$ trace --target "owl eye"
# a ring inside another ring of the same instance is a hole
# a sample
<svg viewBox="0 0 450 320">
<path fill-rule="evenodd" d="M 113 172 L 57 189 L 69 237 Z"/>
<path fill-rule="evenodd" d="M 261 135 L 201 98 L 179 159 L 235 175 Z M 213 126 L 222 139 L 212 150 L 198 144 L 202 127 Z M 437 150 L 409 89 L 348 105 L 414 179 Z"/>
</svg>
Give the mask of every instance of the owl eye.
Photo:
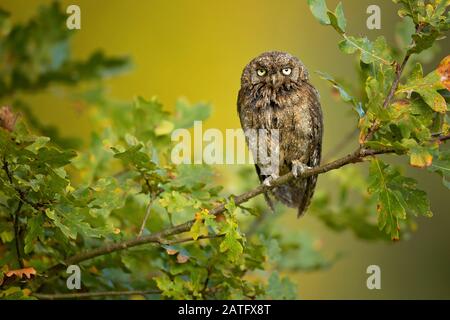
<svg viewBox="0 0 450 320">
<path fill-rule="evenodd" d="M 261 77 L 265 75 L 266 74 L 266 70 L 264 69 L 258 69 L 257 71 L 257 75 Z"/>
<path fill-rule="evenodd" d="M 282 73 L 285 75 L 290 75 L 292 70 L 290 69 L 292 68 L 287 67 L 282 69 Z"/>
</svg>

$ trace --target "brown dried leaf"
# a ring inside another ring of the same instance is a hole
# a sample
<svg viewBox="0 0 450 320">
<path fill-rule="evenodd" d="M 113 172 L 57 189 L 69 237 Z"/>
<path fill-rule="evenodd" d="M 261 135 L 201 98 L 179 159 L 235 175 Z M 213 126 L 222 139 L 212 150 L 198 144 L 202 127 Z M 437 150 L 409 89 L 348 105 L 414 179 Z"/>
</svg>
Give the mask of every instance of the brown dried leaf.
<svg viewBox="0 0 450 320">
<path fill-rule="evenodd" d="M 215 218 L 215 221 L 221 223 L 219 222 L 224 222 L 226 219 L 224 214 L 220 213 L 221 214 L 217 214 Z"/>
<path fill-rule="evenodd" d="M 180 253 L 177 256 L 177 262 L 181 264 L 186 263 L 189 259 L 189 257 Z"/>
<path fill-rule="evenodd" d="M 0 126 L 8 131 L 12 132 L 14 130 L 16 121 L 18 117 L 18 116 L 14 114 L 11 110 L 9 106 L 4 106 L 0 108 Z"/>
<path fill-rule="evenodd" d="M 15 276 L 19 278 L 20 279 L 22 279 L 24 275 L 25 275 L 27 279 L 31 279 L 32 276 L 36 276 L 37 272 L 36 271 L 33 267 L 27 267 L 27 268 L 12 270 L 9 271 L 5 273 L 6 277 L 11 277 Z"/>
<path fill-rule="evenodd" d="M 166 249 L 166 252 L 170 255 L 174 255 L 178 253 L 178 250 L 170 248 Z"/>
</svg>

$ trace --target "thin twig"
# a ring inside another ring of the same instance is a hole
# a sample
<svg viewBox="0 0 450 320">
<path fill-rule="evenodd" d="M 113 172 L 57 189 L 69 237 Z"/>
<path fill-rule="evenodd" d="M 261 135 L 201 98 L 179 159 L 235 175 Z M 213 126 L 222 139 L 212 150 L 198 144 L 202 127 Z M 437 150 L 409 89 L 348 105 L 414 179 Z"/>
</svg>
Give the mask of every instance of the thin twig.
<svg viewBox="0 0 450 320">
<path fill-rule="evenodd" d="M 200 292 L 203 298 L 205 298 L 206 291 L 207 291 L 210 280 L 212 266 L 211 262 L 206 269 L 207 273 L 203 286 L 202 290 Z"/>
<path fill-rule="evenodd" d="M 391 101 L 398 87 L 401 77 L 401 76 L 408 61 L 411 55 L 409 51 L 405 56 L 400 66 L 397 66 L 396 71 L 396 76 L 394 80 L 390 90 L 383 104 L 383 108 L 387 108 Z"/>
<path fill-rule="evenodd" d="M 38 293 L 34 293 L 31 295 L 39 299 L 50 300 L 68 299 L 89 298 L 97 297 L 112 296 L 119 296 L 136 295 L 159 294 L 162 292 L 159 290 L 147 290 L 143 291 L 114 291 L 94 292 L 72 293 L 60 293 L 50 294 Z"/>
<path fill-rule="evenodd" d="M 153 201 L 153 200 L 150 195 L 150 197 L 149 202 L 147 206 L 146 212 L 141 226 L 138 234 L 138 238 L 142 236 L 147 220 L 150 215 L 152 205 Z"/>
<path fill-rule="evenodd" d="M 20 229 L 20 223 L 19 216 L 24 202 L 23 202 L 21 193 L 19 193 L 19 194 L 21 201 L 19 201 L 18 206 L 12 217 L 13 221 L 14 232 L 15 242 L 16 254 L 17 258 L 20 268 L 24 268 L 23 257 L 22 259 L 21 252 Z M 13 178 L 11 172 L 9 168 L 9 165 L 5 157 L 3 159 L 3 164 L 2 168 L 5 172 L 7 176 L 9 182 L 14 189 L 17 190 L 14 186 L 13 182 Z"/>
<path fill-rule="evenodd" d="M 17 258 L 20 268 L 24 268 L 23 257 L 22 259 L 21 251 L 21 247 L 20 226 L 20 219 L 19 221 L 20 212 L 22 208 L 23 202 L 19 202 L 18 205 L 17 209 L 14 214 L 13 219 L 15 242 L 16 252 Z"/>
<path fill-rule="evenodd" d="M 8 163 L 5 157 L 3 160 L 3 167 L 2 167 L 6 174 L 9 182 L 11 184 L 13 184 L 13 180 L 11 172 L 10 172 Z"/>
<path fill-rule="evenodd" d="M 401 76 L 408 61 L 411 56 L 411 53 L 407 52 L 404 57 L 402 62 L 400 65 L 396 64 L 396 74 L 388 94 L 385 99 L 383 103 L 383 108 L 387 108 L 389 105 L 391 101 L 394 96 L 399 84 L 401 77 Z M 366 141 L 373 139 L 372 138 L 373 136 L 377 130 L 380 124 L 376 119 L 370 128 L 369 128 L 367 133 L 362 142 L 363 145 Z M 416 32 L 420 31 L 420 29 L 416 28 Z"/>
</svg>

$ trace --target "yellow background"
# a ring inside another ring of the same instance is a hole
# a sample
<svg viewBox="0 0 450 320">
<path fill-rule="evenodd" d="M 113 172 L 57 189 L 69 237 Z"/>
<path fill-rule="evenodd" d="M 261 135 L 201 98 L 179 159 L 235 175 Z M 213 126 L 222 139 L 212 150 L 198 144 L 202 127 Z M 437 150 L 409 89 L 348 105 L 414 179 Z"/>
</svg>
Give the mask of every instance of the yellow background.
<svg viewBox="0 0 450 320">
<path fill-rule="evenodd" d="M 125 75 L 106 81 L 112 96 L 129 100 L 138 94 L 148 98 L 156 94 L 170 110 L 178 97 L 185 96 L 191 101 L 205 101 L 214 104 L 214 113 L 205 127 L 238 128 L 239 124 L 235 106 L 241 71 L 250 59 L 262 52 L 270 50 L 287 51 L 299 57 L 309 68 L 313 83 L 321 93 L 325 122 L 324 148 L 326 152 L 355 126 L 355 119 L 348 116 L 348 106 L 336 102 L 331 96 L 329 86 L 315 75 L 313 71 L 320 70 L 349 80 L 356 79 L 355 57 L 342 54 L 337 47 L 338 35 L 331 28 L 322 26 L 313 18 L 304 0 L 291 1 L 233 0 L 226 1 L 188 0 L 159 1 L 129 0 L 88 0 L 84 1 L 62 1 L 63 7 L 76 3 L 81 7 L 82 27 L 73 38 L 74 55 L 79 58 L 85 57 L 94 50 L 100 48 L 110 55 L 130 55 L 134 63 L 133 69 Z M 420 186 L 428 192 L 435 216 L 431 219 L 419 218 L 419 229 L 410 240 L 392 244 L 359 241 L 349 233 L 334 234 L 310 216 L 297 221 L 294 214 L 286 216 L 285 223 L 320 236 L 327 252 L 343 252 L 344 256 L 330 269 L 323 272 L 295 274 L 301 298 L 450 298 L 450 225 L 448 190 L 441 186 L 440 178 L 412 168 L 409 174 L 420 178 Z M 396 6 L 387 0 L 343 0 L 350 35 L 367 35 L 372 39 L 381 34 L 385 34 L 390 42 L 394 42 L 394 26 L 399 20 L 396 14 Z M 86 137 L 90 127 L 85 114 L 79 114 L 56 89 L 52 94 L 34 96 L 35 110 L 46 123 L 56 124 L 64 134 Z M 24 21 L 35 13 L 37 6 L 50 1 L 1 0 L 0 6 L 11 12 L 15 21 Z M 379 32 L 366 29 L 366 9 L 371 3 L 381 6 L 382 28 Z M 370 291 L 366 287 L 366 267 L 372 264 L 380 265 L 382 273 L 382 289 Z M 425 67 L 429 71 L 443 57 L 448 54 L 448 43 L 441 51 L 435 61 Z M 327 187 L 328 179 L 321 176 L 320 184 Z M 330 7 L 335 7 L 337 1 L 328 1 Z M 349 145 L 341 154 L 352 149 Z"/>
</svg>

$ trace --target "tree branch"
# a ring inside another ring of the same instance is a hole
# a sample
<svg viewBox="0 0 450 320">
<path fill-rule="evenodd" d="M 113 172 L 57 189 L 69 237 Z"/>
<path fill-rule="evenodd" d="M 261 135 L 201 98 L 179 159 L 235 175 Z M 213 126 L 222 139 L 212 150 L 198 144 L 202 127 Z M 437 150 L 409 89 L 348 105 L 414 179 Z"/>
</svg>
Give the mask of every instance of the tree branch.
<svg viewBox="0 0 450 320">
<path fill-rule="evenodd" d="M 391 101 L 398 87 L 401 77 L 401 76 L 408 61 L 411 55 L 409 52 L 407 52 L 400 66 L 397 65 L 396 72 L 396 76 L 394 80 L 390 90 L 384 102 L 383 107 L 387 108 Z"/>
<path fill-rule="evenodd" d="M 66 259 L 64 264 L 56 265 L 48 270 L 49 272 L 59 270 L 67 265 L 77 264 L 84 261 L 103 255 L 126 249 L 140 245 L 152 243 L 165 244 L 169 244 L 173 243 L 165 238 L 175 235 L 183 233 L 190 230 L 195 220 L 191 220 L 182 224 L 172 227 L 163 230 L 149 235 L 142 236 L 116 243 L 109 243 L 101 247 L 80 253 Z M 364 157 L 381 153 L 394 152 L 389 150 L 384 151 L 362 150 L 358 149 L 353 153 L 332 162 L 313 168 L 306 170 L 296 178 L 305 178 L 337 169 L 345 165 L 362 161 Z M 288 182 L 294 178 L 293 173 L 289 173 L 280 177 L 272 182 L 271 186 L 267 186 L 262 184 L 254 189 L 234 197 L 235 204 L 241 204 L 263 193 Z M 211 214 L 216 215 L 225 211 L 225 204 L 220 204 L 210 210 Z"/>
<path fill-rule="evenodd" d="M 16 253 L 18 262 L 20 268 L 24 268 L 23 258 L 22 257 L 21 251 L 22 243 L 21 245 L 20 226 L 19 216 L 22 208 L 23 202 L 19 202 L 18 205 L 17 209 L 14 214 L 13 219 L 14 232 L 15 242 Z"/>
<path fill-rule="evenodd" d="M 149 216 L 150 216 L 151 209 L 153 201 L 152 197 L 150 196 L 149 202 L 147 206 L 146 212 L 139 232 L 138 235 L 138 237 L 141 237 L 143 233 L 145 226 Z"/>
<path fill-rule="evenodd" d="M 88 298 L 108 296 L 113 296 L 136 295 L 159 294 L 162 292 L 159 290 L 147 290 L 143 291 L 114 291 L 94 292 L 72 293 L 60 293 L 52 294 L 34 293 L 31 295 L 39 299 L 50 300 L 67 299 Z"/>
<path fill-rule="evenodd" d="M 405 55 L 404 59 L 400 65 L 396 64 L 396 73 L 392 85 L 386 98 L 383 104 L 383 108 L 387 108 L 389 105 L 391 101 L 394 96 L 399 84 L 401 77 L 401 76 L 408 61 L 412 54 L 408 51 Z M 371 127 L 368 130 L 367 135 L 363 138 L 363 143 L 372 138 L 376 130 L 378 129 L 379 123 L 376 119 Z M 416 27 L 416 33 L 418 29 Z"/>
<path fill-rule="evenodd" d="M 189 231 L 196 220 L 191 220 L 181 224 L 168 228 L 152 234 L 131 239 L 116 243 L 108 243 L 101 247 L 83 252 L 72 256 L 67 259 L 62 263 L 56 265 L 47 270 L 47 272 L 53 272 L 61 270 L 67 265 L 77 264 L 84 261 L 92 259 L 96 257 L 146 244 L 155 243 L 162 245 L 168 245 L 195 240 L 191 238 L 169 240 L 165 238 Z M 302 179 L 321 174 L 338 169 L 349 164 L 362 162 L 365 158 L 383 154 L 395 153 L 395 150 L 386 148 L 377 150 L 358 148 L 356 151 L 334 161 L 307 170 L 295 177 L 291 172 L 278 178 L 272 182 L 270 186 L 262 184 L 253 189 L 233 198 L 236 205 L 242 204 L 255 197 L 290 181 L 294 179 Z M 209 211 L 211 214 L 216 215 L 226 211 L 224 203 L 218 205 Z M 435 139 L 439 141 L 445 141 L 450 139 L 450 135 L 436 137 Z M 224 236 L 222 235 L 211 235 L 213 236 L 200 237 L 197 239 L 204 239 Z"/>
<path fill-rule="evenodd" d="M 22 259 L 21 250 L 20 225 L 19 215 L 23 205 L 22 194 L 20 192 L 19 194 L 20 199 L 22 200 L 18 202 L 18 206 L 16 210 L 12 215 L 14 231 L 15 242 L 16 254 L 18 262 L 20 268 L 24 268 L 23 257 Z M 3 158 L 3 164 L 2 168 L 5 172 L 7 176 L 9 182 L 13 188 L 17 191 L 17 190 L 14 186 L 13 182 L 13 178 L 6 158 Z"/>
</svg>

